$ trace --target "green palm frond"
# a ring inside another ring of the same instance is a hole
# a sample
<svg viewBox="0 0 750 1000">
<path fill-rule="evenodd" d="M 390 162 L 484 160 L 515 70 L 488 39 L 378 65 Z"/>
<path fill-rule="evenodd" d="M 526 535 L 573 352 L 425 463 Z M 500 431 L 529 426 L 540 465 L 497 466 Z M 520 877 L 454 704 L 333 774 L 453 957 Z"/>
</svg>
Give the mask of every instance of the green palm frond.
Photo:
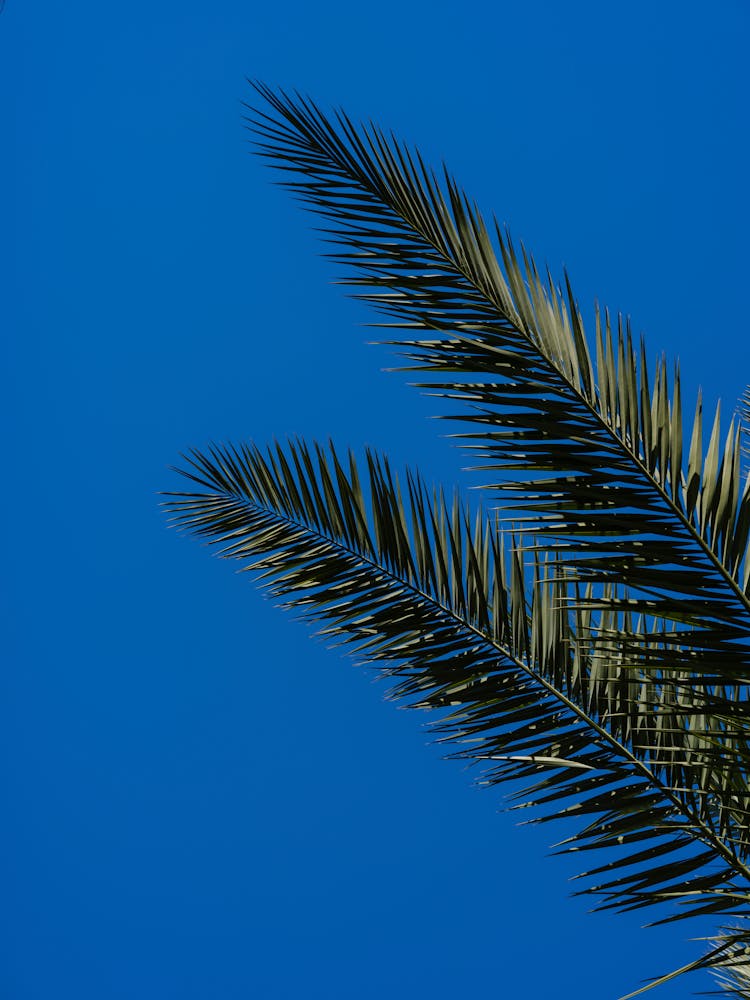
<svg viewBox="0 0 750 1000">
<path fill-rule="evenodd" d="M 392 696 L 418 708 L 435 710 L 437 737 L 456 747 L 455 755 L 478 764 L 489 786 L 520 778 L 532 784 L 512 797 L 517 807 L 535 809 L 535 823 L 566 816 L 580 826 L 561 846 L 563 851 L 603 850 L 605 861 L 581 875 L 601 908 L 633 909 L 658 903 L 683 903 L 682 911 L 669 911 L 665 921 L 690 913 L 738 914 L 750 903 L 750 873 L 746 865 L 750 820 L 747 769 L 740 771 L 736 759 L 750 763 L 750 751 L 726 761 L 727 730 L 713 732 L 696 706 L 683 704 L 680 689 L 633 669 L 616 636 L 628 634 L 627 620 L 618 620 L 610 608 L 589 607 L 581 594 L 571 614 L 566 590 L 581 585 L 567 581 L 559 557 L 515 544 L 505 553 L 495 524 L 426 488 L 418 475 L 407 474 L 403 488 L 385 460 L 368 452 L 366 477 L 361 476 L 354 459 L 299 443 L 262 452 L 254 446 L 211 448 L 207 453 L 191 452 L 184 474 L 196 485 L 192 491 L 168 494 L 166 505 L 178 525 L 221 546 L 221 555 L 244 562 L 267 592 L 321 626 L 322 636 L 343 643 L 393 681 Z M 725 944 L 685 968 L 708 967 L 723 959 Z M 604 660 L 590 635 L 607 629 L 611 646 Z M 654 627 L 650 637 L 657 648 L 663 641 Z"/>
<path fill-rule="evenodd" d="M 490 228 L 446 171 L 442 181 L 412 152 L 373 125 L 357 127 L 342 111 L 329 119 L 312 101 L 254 85 L 266 102 L 264 109 L 251 109 L 250 122 L 259 152 L 292 178 L 282 182 L 323 219 L 329 240 L 338 247 L 333 257 L 357 270 L 350 283 L 366 288 L 361 297 L 392 318 L 386 325 L 429 334 L 396 342 L 416 368 L 442 380 L 425 383 L 434 393 L 469 404 L 461 418 L 470 428 L 460 435 L 510 512 L 522 511 L 524 530 L 564 558 L 567 571 L 594 588 L 586 600 L 599 611 L 633 615 L 627 657 L 635 668 L 647 668 L 680 684 L 747 706 L 750 666 L 750 477 L 743 482 L 740 466 L 740 431 L 734 420 L 722 436 L 718 406 L 704 445 L 702 402 L 686 429 L 683 422 L 679 373 L 662 360 L 650 371 L 643 343 L 635 345 L 627 322 L 597 312 L 593 352 L 588 345 L 582 317 L 566 277 L 564 294 L 523 249 L 520 255 L 496 223 Z M 647 623 L 653 619 L 669 623 L 655 647 Z M 598 635 L 603 656 L 611 637 Z"/>
</svg>

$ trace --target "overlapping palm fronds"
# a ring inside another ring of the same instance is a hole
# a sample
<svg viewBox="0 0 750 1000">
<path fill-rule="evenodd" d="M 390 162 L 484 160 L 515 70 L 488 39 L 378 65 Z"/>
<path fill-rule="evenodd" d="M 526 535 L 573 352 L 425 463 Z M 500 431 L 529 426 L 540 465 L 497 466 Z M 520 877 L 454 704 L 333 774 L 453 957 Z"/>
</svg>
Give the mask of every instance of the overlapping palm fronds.
<svg viewBox="0 0 750 1000">
<path fill-rule="evenodd" d="M 684 434 L 679 376 L 675 371 L 671 396 L 666 362 L 649 372 L 642 343 L 637 351 L 626 323 L 596 315 L 595 359 L 589 350 L 579 310 L 567 281 L 564 297 L 549 278 L 543 280 L 531 256 L 524 251 L 520 260 L 510 240 L 495 226 L 496 252 L 484 220 L 446 172 L 442 186 L 419 158 L 373 125 L 357 128 L 342 111 L 331 122 L 313 103 L 258 87 L 275 117 L 254 110 L 249 120 L 260 152 L 281 170 L 295 172 L 286 185 L 323 218 L 331 240 L 342 247 L 334 258 L 357 268 L 351 283 L 371 289 L 359 296 L 394 317 L 394 326 L 440 333 L 445 337 L 395 341 L 422 370 L 447 375 L 450 381 L 429 383 L 431 390 L 471 404 L 463 419 L 478 427 L 466 433 L 485 472 L 511 475 L 493 482 L 509 505 L 527 516 L 527 530 L 545 538 L 545 546 L 561 549 L 580 575 L 593 582 L 613 582 L 630 587 L 629 611 L 674 622 L 677 633 L 670 650 L 660 649 L 659 667 L 680 672 L 687 668 L 707 684 L 744 685 L 750 674 L 750 481 L 741 482 L 739 429 L 733 421 L 723 439 L 717 407 L 704 456 L 702 404 L 698 408 L 689 435 Z M 633 636 L 633 656 L 650 661 L 648 636 Z"/>
<path fill-rule="evenodd" d="M 412 369 L 430 373 L 429 391 L 460 405 L 461 442 L 472 451 L 494 503 L 525 532 L 506 549 L 498 525 L 428 492 L 417 475 L 406 476 L 405 499 L 385 460 L 368 454 L 365 490 L 354 461 L 299 444 L 263 453 L 251 445 L 192 453 L 186 473 L 201 489 L 172 495 L 167 505 L 181 526 L 223 544 L 223 554 L 251 562 L 268 591 L 323 624 L 323 635 L 345 642 L 395 680 L 393 696 L 438 712 L 435 729 L 460 755 L 480 763 L 485 783 L 531 779 L 520 804 L 535 806 L 537 821 L 567 816 L 581 823 L 562 850 L 604 849 L 603 862 L 580 876 L 601 907 L 631 909 L 676 902 L 686 905 L 662 911 L 663 921 L 700 914 L 740 916 L 750 913 L 750 743 L 747 732 L 750 703 L 750 479 L 742 481 L 740 418 L 722 436 L 718 407 L 704 436 L 702 403 L 684 430 L 679 376 L 661 359 L 650 371 L 643 343 L 635 345 L 627 321 L 596 313 L 592 350 L 567 277 L 564 294 L 495 224 L 493 233 L 447 173 L 439 181 L 419 157 L 372 125 L 357 127 L 341 112 L 329 119 L 312 102 L 255 85 L 266 104 L 250 113 L 258 150 L 291 176 L 285 183 L 323 219 L 337 259 L 356 271 L 351 282 L 409 338 L 393 340 Z M 675 973 L 731 961 L 750 941 L 750 933 L 737 931 L 719 940 L 708 954 Z"/>
</svg>

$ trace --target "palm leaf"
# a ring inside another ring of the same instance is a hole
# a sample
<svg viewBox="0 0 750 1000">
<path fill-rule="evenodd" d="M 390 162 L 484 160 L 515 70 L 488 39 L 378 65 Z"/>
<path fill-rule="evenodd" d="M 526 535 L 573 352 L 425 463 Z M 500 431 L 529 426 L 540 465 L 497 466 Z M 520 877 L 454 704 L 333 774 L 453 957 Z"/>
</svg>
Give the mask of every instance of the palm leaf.
<svg viewBox="0 0 750 1000">
<path fill-rule="evenodd" d="M 618 650 L 619 629 L 610 609 L 588 608 L 582 595 L 569 611 L 565 576 L 556 557 L 515 544 L 505 553 L 493 523 L 425 487 L 418 475 L 408 474 L 403 489 L 385 459 L 368 452 L 366 477 L 361 476 L 354 459 L 299 443 L 262 452 L 251 445 L 191 452 L 184 473 L 199 489 L 169 494 L 165 505 L 178 525 L 221 546 L 221 555 L 244 562 L 269 594 L 320 625 L 327 640 L 343 643 L 393 681 L 392 697 L 437 714 L 433 727 L 439 739 L 457 747 L 454 755 L 476 763 L 489 786 L 520 778 L 532 783 L 511 798 L 516 807 L 533 808 L 535 823 L 567 816 L 579 827 L 560 847 L 565 851 L 599 850 L 605 861 L 581 875 L 603 908 L 629 909 L 678 901 L 683 913 L 713 912 L 730 915 L 745 911 L 750 897 L 750 873 L 745 865 L 748 819 L 747 771 L 725 762 L 727 731 L 713 735 L 693 706 L 682 707 L 676 684 L 656 685 L 651 677 L 632 669 L 627 651 Z M 724 943 L 686 968 L 711 967 L 727 954 Z M 589 634 L 608 628 L 610 649 L 604 662 Z M 671 908 L 664 920 L 681 916 Z"/>
<path fill-rule="evenodd" d="M 519 253 L 496 223 L 490 228 L 446 171 L 441 182 L 418 156 L 371 124 L 358 127 L 341 111 L 330 119 L 311 101 L 253 84 L 266 103 L 248 118 L 259 152 L 292 178 L 283 182 L 323 219 L 328 238 L 338 248 L 332 257 L 357 270 L 351 282 L 367 289 L 361 296 L 392 318 L 387 325 L 430 334 L 421 338 L 394 341 L 418 369 L 442 380 L 425 383 L 434 393 L 469 405 L 460 418 L 470 427 L 462 435 L 509 512 L 523 511 L 524 530 L 564 557 L 568 572 L 593 585 L 587 604 L 616 618 L 629 611 L 642 630 L 630 631 L 628 657 L 632 664 L 712 697 L 747 704 L 747 679 L 750 675 L 750 478 L 741 480 L 739 429 L 733 421 L 723 438 L 717 406 L 705 452 L 701 401 L 691 424 L 683 426 L 679 371 L 671 375 L 663 359 L 650 371 L 643 344 L 635 345 L 627 322 L 596 312 L 594 352 L 589 349 L 579 309 L 567 278 L 564 295 L 524 249 Z M 671 622 L 655 646 L 648 621 Z M 611 637 L 601 634 L 599 655 L 605 655 Z"/>
</svg>

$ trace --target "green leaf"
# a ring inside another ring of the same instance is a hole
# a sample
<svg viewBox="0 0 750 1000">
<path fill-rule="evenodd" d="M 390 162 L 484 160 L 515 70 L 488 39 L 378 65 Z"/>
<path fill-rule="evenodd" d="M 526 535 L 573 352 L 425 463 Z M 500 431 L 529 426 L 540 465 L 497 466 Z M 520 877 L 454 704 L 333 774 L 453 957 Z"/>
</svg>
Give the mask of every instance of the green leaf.
<svg viewBox="0 0 750 1000">
<path fill-rule="evenodd" d="M 425 488 L 419 476 L 408 472 L 404 491 L 385 458 L 368 451 L 365 477 L 360 476 L 352 453 L 342 462 L 334 450 L 296 443 L 263 451 L 247 445 L 191 452 L 184 473 L 201 491 L 168 494 L 166 505 L 177 524 L 220 546 L 221 554 L 251 569 L 265 590 L 316 623 L 328 641 L 348 644 L 360 658 L 377 666 L 394 684 L 390 696 L 437 714 L 432 727 L 441 742 L 457 745 L 456 756 L 479 763 L 486 785 L 530 777 L 523 808 L 532 808 L 534 823 L 569 817 L 585 823 L 563 846 L 566 851 L 619 848 L 617 856 L 581 876 L 589 881 L 606 870 L 628 868 L 615 879 L 586 889 L 602 898 L 598 906 L 630 909 L 680 898 L 690 907 L 736 908 L 736 897 L 750 892 L 746 866 L 750 806 L 747 789 L 750 752 L 743 735 L 724 724 L 708 736 L 700 706 L 681 703 L 678 686 L 632 670 L 628 640 L 617 613 L 598 609 L 590 587 L 569 611 L 569 589 L 559 559 L 512 541 L 508 562 L 492 522 Z M 710 717 L 729 716 L 732 708 L 714 692 Z M 604 659 L 592 638 L 605 633 L 610 650 Z M 671 860 L 654 868 L 653 858 L 666 852 Z M 728 737 L 736 741 L 734 758 L 727 759 Z M 654 841 L 645 851 L 638 845 L 644 837 Z M 616 597 L 609 587 L 601 599 Z"/>
</svg>

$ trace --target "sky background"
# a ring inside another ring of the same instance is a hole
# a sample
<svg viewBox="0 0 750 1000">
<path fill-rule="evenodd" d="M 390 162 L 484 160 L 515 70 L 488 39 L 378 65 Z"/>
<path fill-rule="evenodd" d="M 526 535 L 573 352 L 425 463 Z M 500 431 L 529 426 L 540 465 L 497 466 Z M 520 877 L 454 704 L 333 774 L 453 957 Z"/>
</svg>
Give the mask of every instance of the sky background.
<svg viewBox="0 0 750 1000">
<path fill-rule="evenodd" d="M 428 479 L 454 483 L 463 462 L 430 419 L 436 405 L 382 369 L 393 362 L 387 348 L 368 346 L 367 308 L 344 297 L 307 217 L 249 152 L 240 119 L 247 75 L 306 93 L 393 129 L 437 165 L 444 159 L 471 194 L 558 273 L 567 265 L 586 317 L 595 299 L 631 314 L 651 351 L 679 355 L 689 399 L 698 385 L 731 408 L 750 377 L 747 310 L 747 52 L 750 7 L 743 2 L 695 3 L 403 3 L 87 2 L 8 0 L 0 19 L 2 256 L 3 452 L 4 645 L 9 656 L 0 674 L 0 771 L 4 817 L 0 826 L 0 996 L 9 1000 L 247 1000 L 546 997 L 607 1000 L 698 954 L 687 938 L 713 929 L 695 924 L 643 932 L 640 917 L 589 914 L 586 900 L 568 898 L 574 864 L 544 856 L 566 828 L 519 829 L 496 791 L 482 791 L 427 743 L 422 717 L 383 703 L 384 688 L 264 600 L 233 567 L 165 527 L 156 492 L 177 485 L 168 467 L 191 444 L 300 435 L 386 450 L 396 465 L 418 464 Z M 712 986 L 708 976 L 662 988 L 665 1000 Z"/>
</svg>

